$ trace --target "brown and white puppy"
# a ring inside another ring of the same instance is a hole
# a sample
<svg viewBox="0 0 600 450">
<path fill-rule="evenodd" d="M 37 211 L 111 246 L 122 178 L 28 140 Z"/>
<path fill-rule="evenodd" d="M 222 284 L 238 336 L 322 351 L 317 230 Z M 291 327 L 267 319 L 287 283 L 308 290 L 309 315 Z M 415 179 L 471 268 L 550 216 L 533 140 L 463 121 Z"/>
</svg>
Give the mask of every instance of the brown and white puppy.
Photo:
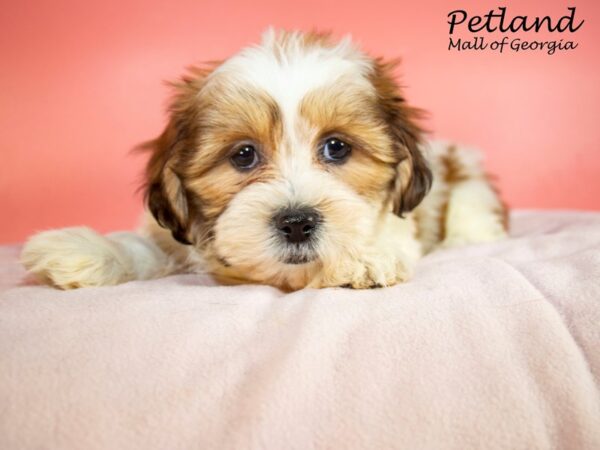
<svg viewBox="0 0 600 450">
<path fill-rule="evenodd" d="M 152 214 L 140 234 L 118 233 L 102 236 L 85 227 L 43 232 L 29 239 L 22 253 L 23 264 L 42 279 L 60 288 L 111 285 L 131 280 L 155 278 L 182 271 L 206 271 L 225 283 L 266 283 L 289 291 L 306 287 L 348 286 L 358 288 L 390 285 L 407 280 L 417 259 L 435 247 L 493 240 L 505 236 L 505 209 L 484 173 L 475 153 L 440 143 L 423 143 L 418 120 L 419 111 L 408 105 L 393 75 L 395 65 L 364 54 L 348 38 L 336 43 L 325 35 L 267 31 L 260 45 L 247 48 L 222 63 L 193 70 L 175 85 L 169 123 L 159 138 L 144 145 L 151 153 L 146 173 L 147 204 Z"/>
</svg>

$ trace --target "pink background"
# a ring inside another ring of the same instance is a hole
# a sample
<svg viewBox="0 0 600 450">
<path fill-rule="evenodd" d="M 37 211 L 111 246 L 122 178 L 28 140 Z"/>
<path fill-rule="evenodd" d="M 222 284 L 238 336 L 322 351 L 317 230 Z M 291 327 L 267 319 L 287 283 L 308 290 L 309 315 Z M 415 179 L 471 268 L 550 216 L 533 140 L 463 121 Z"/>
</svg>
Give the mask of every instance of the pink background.
<svg viewBox="0 0 600 450">
<path fill-rule="evenodd" d="M 568 6 L 577 6 L 577 18 L 587 21 L 577 33 L 520 35 L 528 39 L 572 39 L 579 42 L 578 50 L 549 56 L 543 52 L 448 52 L 447 12 L 459 8 L 482 15 L 499 4 L 495 1 L 341 1 L 305 0 L 294 3 L 280 0 L 142 1 L 23 1 L 3 2 L 0 17 L 0 116 L 2 160 L 0 166 L 0 242 L 19 241 L 38 229 L 86 224 L 103 231 L 135 227 L 142 208 L 140 196 L 135 194 L 144 158 L 127 152 L 138 143 L 159 134 L 165 121 L 164 107 L 169 93 L 162 80 L 176 78 L 190 63 L 221 58 L 256 40 L 267 25 L 305 29 L 331 29 L 338 35 L 349 32 L 371 52 L 389 57 L 402 56 L 404 61 L 402 73 L 409 100 L 431 112 L 427 125 L 436 136 L 474 145 L 485 150 L 489 170 L 498 176 L 500 188 L 512 207 L 600 209 L 600 74 L 600 9 L 597 1 L 507 2 L 510 16 L 521 14 L 562 16 Z"/>
</svg>

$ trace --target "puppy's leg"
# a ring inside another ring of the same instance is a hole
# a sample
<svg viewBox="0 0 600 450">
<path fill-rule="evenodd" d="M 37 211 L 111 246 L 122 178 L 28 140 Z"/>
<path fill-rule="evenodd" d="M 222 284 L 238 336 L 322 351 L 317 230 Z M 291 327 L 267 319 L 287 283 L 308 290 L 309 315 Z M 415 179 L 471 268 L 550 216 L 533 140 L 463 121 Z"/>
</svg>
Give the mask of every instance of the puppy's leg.
<svg viewBox="0 0 600 450">
<path fill-rule="evenodd" d="M 104 236 L 88 228 L 78 227 L 42 232 L 29 239 L 22 250 L 21 259 L 24 266 L 41 280 L 63 289 L 70 289 L 82 287 L 114 285 L 128 281 L 155 278 L 166 275 L 169 270 L 169 262 L 167 257 L 152 241 L 129 232 L 114 233 Z"/>
<path fill-rule="evenodd" d="M 481 166 L 477 154 L 467 150 L 461 150 L 451 147 L 445 161 L 447 165 L 448 194 L 443 245 L 447 247 L 472 243 L 492 241 L 507 237 L 507 211 L 500 198 Z"/>
</svg>

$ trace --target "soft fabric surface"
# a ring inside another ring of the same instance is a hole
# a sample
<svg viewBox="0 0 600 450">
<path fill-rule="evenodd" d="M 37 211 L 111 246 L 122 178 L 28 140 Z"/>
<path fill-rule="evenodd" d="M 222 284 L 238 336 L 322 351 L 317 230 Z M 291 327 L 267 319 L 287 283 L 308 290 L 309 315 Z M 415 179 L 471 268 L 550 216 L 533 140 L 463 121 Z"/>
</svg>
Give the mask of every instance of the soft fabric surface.
<svg viewBox="0 0 600 450">
<path fill-rule="evenodd" d="M 600 214 L 520 212 L 512 216 L 512 238 L 508 241 L 436 252 L 420 262 L 413 281 L 392 288 L 364 291 L 340 289 L 306 290 L 290 294 L 262 286 L 222 287 L 203 276 L 181 275 L 160 280 L 64 292 L 41 286 L 22 285 L 23 272 L 16 263 L 17 247 L 4 247 L 0 263 L 0 449 L 300 449 L 497 449 L 600 449 Z"/>
</svg>

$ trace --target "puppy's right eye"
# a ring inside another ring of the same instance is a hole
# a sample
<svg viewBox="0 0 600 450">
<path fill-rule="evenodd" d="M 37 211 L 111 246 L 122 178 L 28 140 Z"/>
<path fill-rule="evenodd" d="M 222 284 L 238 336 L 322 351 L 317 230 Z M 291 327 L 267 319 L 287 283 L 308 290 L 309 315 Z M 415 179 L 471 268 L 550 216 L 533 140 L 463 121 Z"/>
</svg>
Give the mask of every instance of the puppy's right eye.
<svg viewBox="0 0 600 450">
<path fill-rule="evenodd" d="M 347 143 L 335 137 L 330 137 L 324 142 L 321 150 L 322 156 L 325 162 L 339 164 L 343 163 L 350 155 L 351 150 L 351 146 Z"/>
<path fill-rule="evenodd" d="M 231 156 L 230 160 L 233 165 L 237 168 L 241 170 L 249 170 L 253 168 L 258 164 L 259 160 L 258 153 L 253 145 L 247 144 L 239 148 L 238 148 L 235 154 Z"/>
</svg>

